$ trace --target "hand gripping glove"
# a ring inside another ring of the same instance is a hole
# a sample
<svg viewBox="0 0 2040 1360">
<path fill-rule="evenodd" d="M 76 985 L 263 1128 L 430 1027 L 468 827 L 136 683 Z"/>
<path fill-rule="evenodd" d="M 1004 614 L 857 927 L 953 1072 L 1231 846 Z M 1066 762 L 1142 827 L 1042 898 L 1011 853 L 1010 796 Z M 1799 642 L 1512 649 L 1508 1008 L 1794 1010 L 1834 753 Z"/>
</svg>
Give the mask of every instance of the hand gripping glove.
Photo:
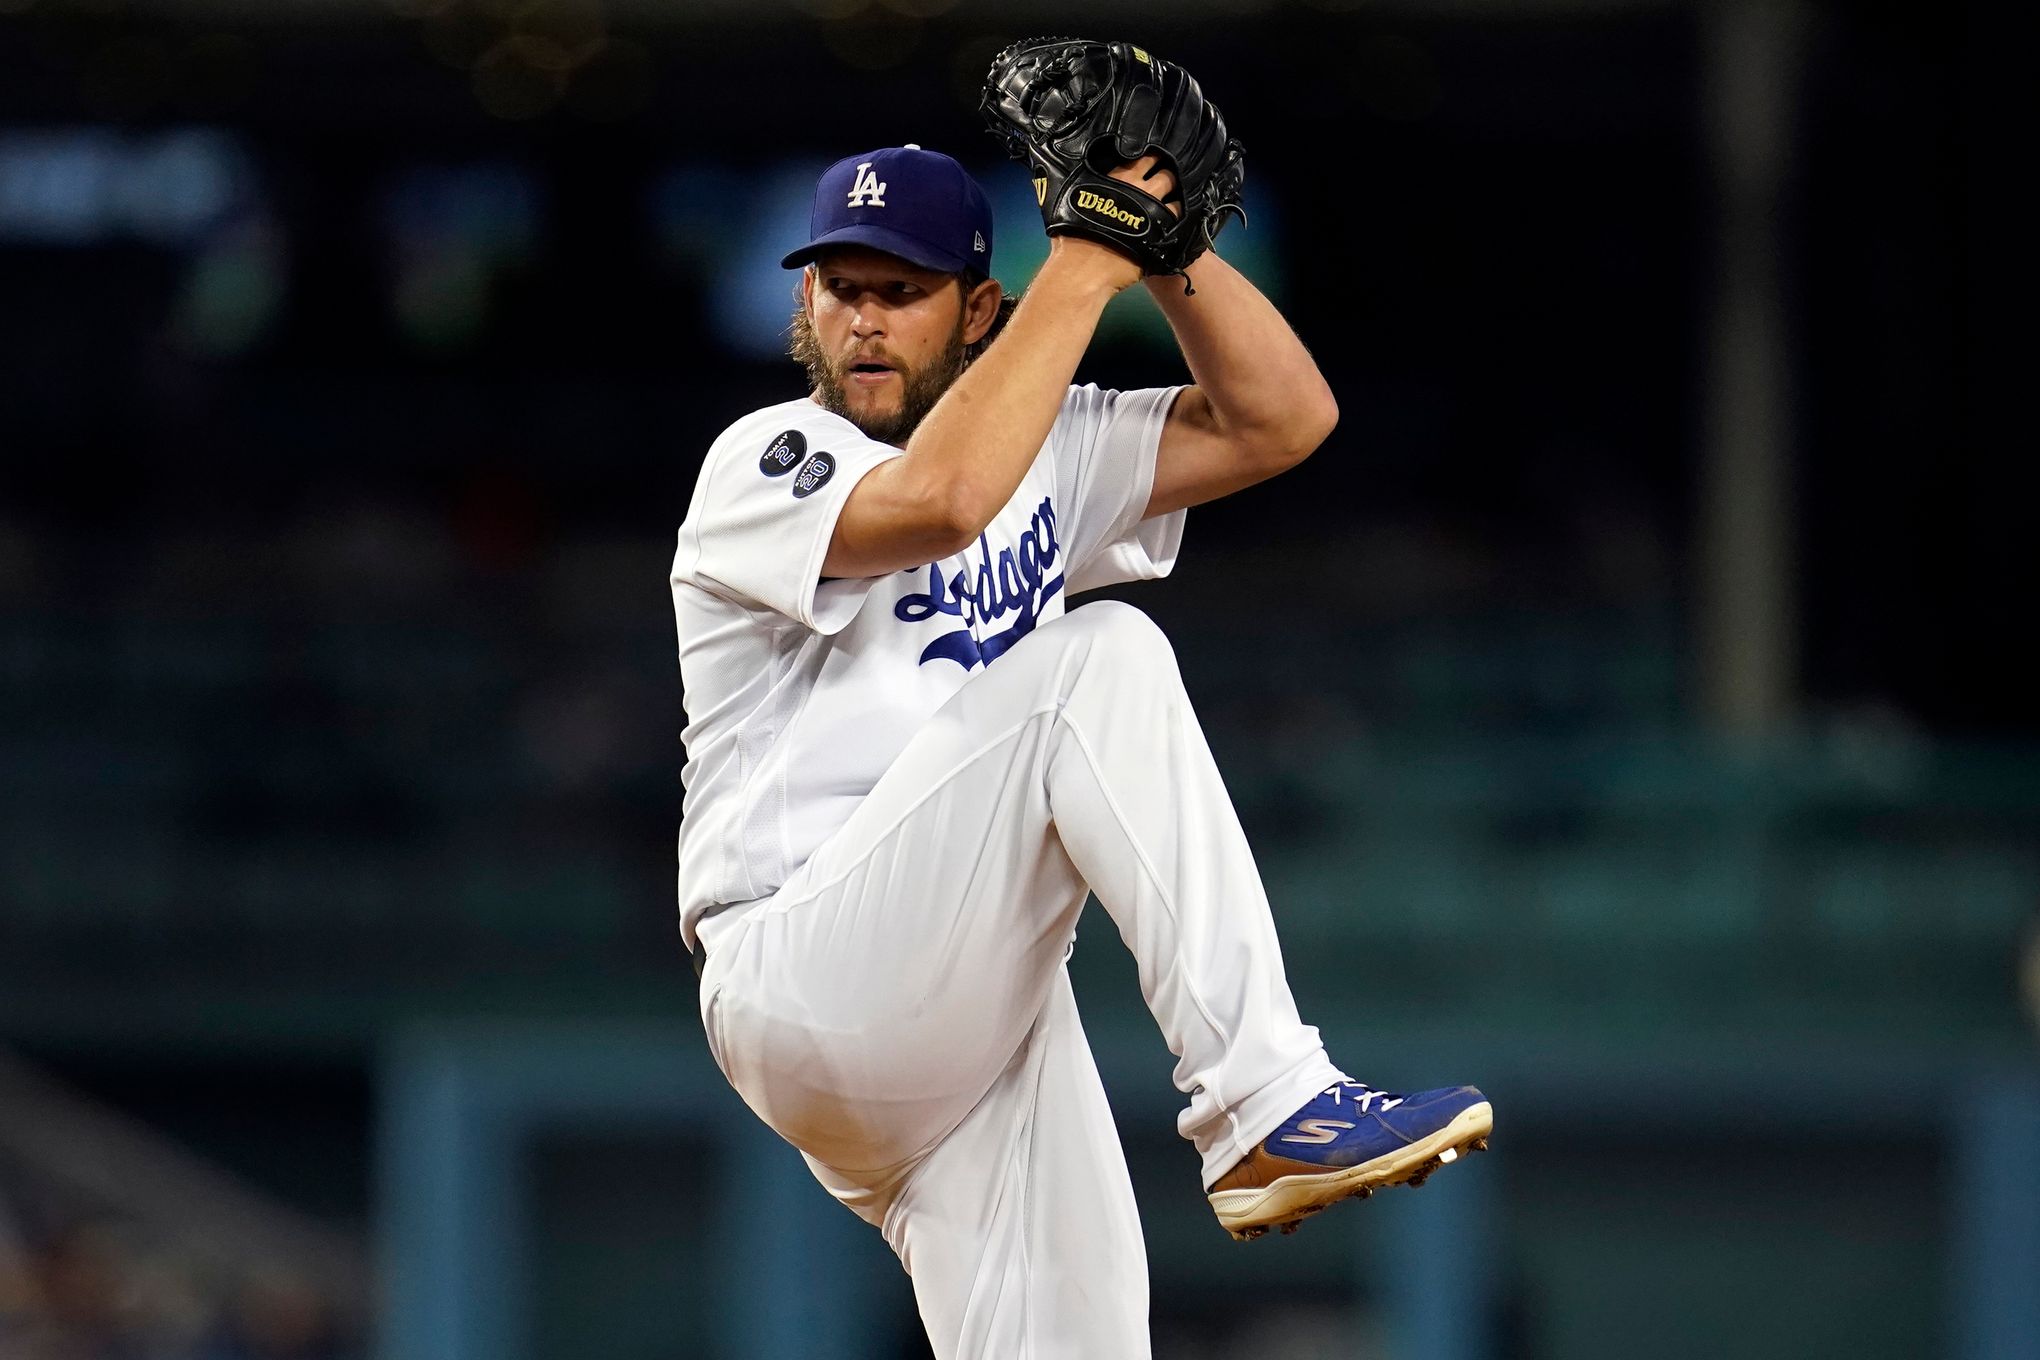
<svg viewBox="0 0 2040 1360">
<path fill-rule="evenodd" d="M 1208 248 L 1230 213 L 1242 217 L 1243 148 L 1227 136 L 1225 121 L 1187 72 L 1128 43 L 1042 37 L 1012 44 L 993 58 L 980 107 L 992 131 L 1006 142 L 1009 155 L 1030 165 L 1048 235 L 1073 234 L 1104 243 L 1133 259 L 1147 275 L 1179 275 Z M 1181 216 L 1151 194 L 1107 172 L 1151 154 L 1175 176 Z"/>
</svg>

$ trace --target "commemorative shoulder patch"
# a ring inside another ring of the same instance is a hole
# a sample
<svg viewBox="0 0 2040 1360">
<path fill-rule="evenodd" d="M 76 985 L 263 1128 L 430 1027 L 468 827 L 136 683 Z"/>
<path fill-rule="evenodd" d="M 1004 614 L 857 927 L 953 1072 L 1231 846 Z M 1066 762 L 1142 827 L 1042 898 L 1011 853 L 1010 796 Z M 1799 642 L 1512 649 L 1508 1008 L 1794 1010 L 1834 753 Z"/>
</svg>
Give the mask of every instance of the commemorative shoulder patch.
<svg viewBox="0 0 2040 1360">
<path fill-rule="evenodd" d="M 836 470 L 837 462 L 831 453 L 817 452 L 802 465 L 793 485 L 792 493 L 795 498 L 805 498 L 818 490 L 828 482 Z"/>
<path fill-rule="evenodd" d="M 800 430 L 789 430 L 780 434 L 768 444 L 759 461 L 759 469 L 766 477 L 777 477 L 793 471 L 807 454 L 807 440 Z"/>
</svg>

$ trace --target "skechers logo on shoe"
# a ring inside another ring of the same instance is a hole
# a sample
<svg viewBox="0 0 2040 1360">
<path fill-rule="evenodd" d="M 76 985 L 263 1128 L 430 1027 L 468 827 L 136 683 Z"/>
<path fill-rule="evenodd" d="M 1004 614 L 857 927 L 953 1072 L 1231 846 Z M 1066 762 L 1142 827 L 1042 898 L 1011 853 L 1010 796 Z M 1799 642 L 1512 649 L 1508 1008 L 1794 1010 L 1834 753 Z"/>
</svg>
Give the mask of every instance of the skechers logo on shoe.
<svg viewBox="0 0 2040 1360">
<path fill-rule="evenodd" d="M 1280 1142 L 1308 1145 L 1324 1145 L 1335 1141 L 1340 1131 L 1351 1131 L 1356 1125 L 1342 1121 L 1319 1119 L 1305 1119 L 1298 1122 L 1297 1133 L 1283 1136 Z"/>
<path fill-rule="evenodd" d="M 1099 216 L 1117 221 L 1134 230 L 1140 230 L 1146 221 L 1143 215 L 1119 207 L 1114 199 L 1089 190 L 1079 190 L 1075 200 L 1076 209 L 1094 213 Z"/>
</svg>

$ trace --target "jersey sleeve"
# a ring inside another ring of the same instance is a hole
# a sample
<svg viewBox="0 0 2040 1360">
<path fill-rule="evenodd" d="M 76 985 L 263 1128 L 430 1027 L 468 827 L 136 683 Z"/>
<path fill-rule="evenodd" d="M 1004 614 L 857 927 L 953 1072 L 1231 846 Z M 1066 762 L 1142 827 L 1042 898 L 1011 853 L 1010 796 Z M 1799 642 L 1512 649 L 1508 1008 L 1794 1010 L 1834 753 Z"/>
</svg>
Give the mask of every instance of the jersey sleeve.
<svg viewBox="0 0 2040 1360">
<path fill-rule="evenodd" d="M 1161 432 L 1181 386 L 1121 391 L 1086 385 L 1071 387 L 1054 431 L 1057 485 L 1069 507 L 1063 513 L 1072 520 L 1067 585 L 1070 594 L 1117 583 L 1163 577 L 1173 569 L 1180 547 L 1186 516 L 1183 510 L 1145 520 L 1143 516 L 1152 491 Z"/>
<path fill-rule="evenodd" d="M 716 441 L 703 468 L 690 512 L 681 530 L 674 577 L 746 606 L 770 611 L 823 634 L 837 633 L 855 617 L 874 578 L 821 581 L 821 570 L 839 516 L 852 489 L 865 474 L 903 451 L 866 438 L 849 422 L 816 407 L 809 413 L 791 404 L 740 421 Z"/>
</svg>

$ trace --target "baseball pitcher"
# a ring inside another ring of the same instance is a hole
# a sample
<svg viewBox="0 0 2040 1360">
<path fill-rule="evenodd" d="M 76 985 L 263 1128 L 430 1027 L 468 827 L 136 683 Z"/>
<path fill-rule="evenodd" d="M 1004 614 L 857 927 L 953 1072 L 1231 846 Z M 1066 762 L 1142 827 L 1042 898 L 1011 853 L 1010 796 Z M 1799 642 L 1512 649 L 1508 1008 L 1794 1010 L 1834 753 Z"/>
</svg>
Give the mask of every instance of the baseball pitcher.
<svg viewBox="0 0 2040 1360">
<path fill-rule="evenodd" d="M 783 259 L 801 272 L 792 343 L 812 390 L 736 419 L 709 448 L 679 539 L 671 578 L 688 721 L 679 880 L 682 934 L 701 972 L 701 1012 L 714 1060 L 752 1110 L 801 1151 L 822 1185 L 883 1234 L 908 1271 L 935 1354 L 945 1360 L 1127 1360 L 1148 1355 L 1146 1258 L 1126 1165 L 1064 968 L 1080 909 L 1094 891 L 1136 959 L 1142 995 L 1177 1062 L 1181 1132 L 1201 1157 L 1203 1186 L 1221 1227 L 1247 1239 L 1388 1184 L 1414 1183 L 1488 1137 L 1491 1106 L 1469 1085 L 1398 1096 L 1350 1079 L 1296 1012 L 1263 886 L 1163 633 L 1139 611 L 1112 601 L 1069 607 L 1082 591 L 1170 573 L 1189 508 L 1270 478 L 1311 454 L 1337 419 L 1329 387 L 1278 311 L 1210 246 L 1241 200 L 1242 150 L 1186 71 L 1129 44 L 1042 39 L 1013 45 L 994 60 L 982 105 L 993 131 L 1031 168 L 1051 247 L 1017 306 L 992 277 L 993 220 L 984 191 L 952 158 L 911 145 L 847 156 L 819 179 L 808 238 Z M 1193 382 L 1165 389 L 1109 391 L 1071 381 L 1110 297 L 1143 280 L 1171 325 Z"/>
</svg>

